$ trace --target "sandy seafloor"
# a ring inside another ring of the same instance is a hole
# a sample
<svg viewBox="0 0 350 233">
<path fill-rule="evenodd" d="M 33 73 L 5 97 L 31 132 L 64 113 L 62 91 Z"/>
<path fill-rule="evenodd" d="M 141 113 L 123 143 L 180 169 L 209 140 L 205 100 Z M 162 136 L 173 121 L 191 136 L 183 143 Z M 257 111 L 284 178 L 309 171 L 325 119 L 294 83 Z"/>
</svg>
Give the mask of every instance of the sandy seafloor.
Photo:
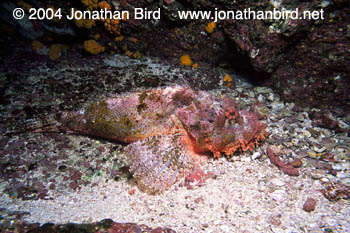
<svg viewBox="0 0 350 233">
<path fill-rule="evenodd" d="M 238 153 L 231 158 L 209 159 L 203 166 L 204 171 L 214 174 L 200 186 L 193 184 L 193 189 L 183 186 L 183 180 L 174 185 L 171 189 L 160 195 L 151 195 L 141 192 L 126 175 L 111 178 L 110 171 L 122 164 L 122 146 L 112 142 L 76 135 L 68 135 L 52 136 L 48 134 L 43 135 L 28 132 L 10 137 L 1 145 L 5 151 L 2 155 L 2 163 L 6 159 L 13 161 L 18 157 L 25 160 L 15 168 L 25 167 L 31 159 L 36 165 L 26 173 L 14 176 L 2 174 L 0 186 L 1 192 L 0 205 L 3 210 L 27 212 L 22 217 L 27 222 L 79 223 L 99 221 L 108 217 L 116 222 L 133 222 L 154 227 L 168 227 L 178 232 L 350 232 L 350 209 L 349 200 L 328 201 L 321 192 L 326 182 L 337 182 L 350 185 L 350 139 L 346 133 L 337 133 L 333 130 L 314 126 L 306 110 L 296 109 L 294 103 L 283 103 L 271 89 L 262 87 L 254 87 L 231 72 L 236 88 L 228 88 L 222 80 L 226 71 L 219 69 L 215 88 L 209 91 L 215 94 L 232 96 L 243 108 L 257 102 L 269 135 L 268 139 L 252 152 Z M 162 85 L 171 85 L 180 82 L 192 85 L 197 81 L 205 86 L 205 76 L 201 76 L 204 71 L 182 68 L 177 68 L 150 60 L 138 61 L 112 56 L 90 64 L 62 64 L 40 67 L 33 73 L 29 72 L 26 78 L 29 84 L 25 87 L 21 98 L 16 92 L 16 86 L 10 87 L 6 93 L 12 104 L 2 105 L 2 119 L 14 119 L 19 113 L 25 106 L 52 105 L 46 114 L 65 109 L 76 109 L 86 103 L 120 92 L 136 89 L 144 89 L 148 82 L 156 82 Z M 303 162 L 299 176 L 289 176 L 284 174 L 268 160 L 265 149 L 270 146 L 285 161 L 291 161 L 295 158 L 300 158 Z M 44 186 L 45 198 L 29 198 L 22 200 L 16 186 L 21 183 L 34 187 L 37 182 Z M 68 79 L 79 80 L 74 85 L 84 85 L 85 81 L 90 83 L 77 94 L 67 97 L 65 90 L 50 88 L 50 79 L 62 83 L 69 83 Z M 317 201 L 315 210 L 309 213 L 302 209 L 307 198 L 313 198 Z M 77 179 L 65 178 L 64 171 L 58 171 L 63 165 L 74 169 L 67 172 L 71 177 L 77 170 L 83 175 Z M 345 117 L 331 116 L 344 128 L 348 128 L 349 119 Z M 34 90 L 39 90 L 39 95 L 34 97 L 30 103 L 26 102 L 28 93 L 35 94 Z M 334 161 L 323 160 L 322 154 L 331 153 L 334 157 Z M 331 174 L 321 165 L 330 164 L 337 174 Z M 24 146 L 9 150 L 12 144 L 17 145 L 18 140 L 22 140 Z M 99 84 L 94 86 L 94 71 L 100 75 Z M 118 77 L 118 82 L 108 81 L 110 77 Z M 56 158 L 53 163 L 40 162 L 50 160 L 52 156 Z M 34 142 L 34 150 L 27 147 Z M 43 83 L 44 89 L 37 89 Z M 69 147 L 62 146 L 69 143 Z M 43 93 L 48 90 L 47 96 Z M 172 80 L 176 76 L 177 81 Z"/>
</svg>

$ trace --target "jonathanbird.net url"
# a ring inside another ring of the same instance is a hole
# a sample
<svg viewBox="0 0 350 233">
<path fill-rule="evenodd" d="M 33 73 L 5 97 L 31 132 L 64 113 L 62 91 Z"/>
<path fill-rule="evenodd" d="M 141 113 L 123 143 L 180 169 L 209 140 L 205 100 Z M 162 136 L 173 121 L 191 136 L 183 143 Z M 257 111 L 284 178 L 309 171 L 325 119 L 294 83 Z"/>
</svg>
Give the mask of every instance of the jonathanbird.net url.
<svg viewBox="0 0 350 233">
<path fill-rule="evenodd" d="M 184 20 L 189 19 L 207 19 L 212 20 L 216 22 L 220 20 L 229 20 L 227 19 L 236 20 L 251 20 L 255 19 L 259 20 L 272 19 L 278 20 L 283 19 L 292 19 L 296 20 L 303 19 L 308 19 L 317 20 L 319 19 L 324 20 L 324 11 L 323 9 L 311 11 L 303 10 L 300 15 L 298 8 L 291 10 L 280 10 L 275 8 L 272 10 L 264 11 L 260 10 L 256 11 L 249 8 L 242 10 L 230 11 L 218 10 L 216 7 L 215 11 L 178 11 L 179 18 Z"/>
</svg>

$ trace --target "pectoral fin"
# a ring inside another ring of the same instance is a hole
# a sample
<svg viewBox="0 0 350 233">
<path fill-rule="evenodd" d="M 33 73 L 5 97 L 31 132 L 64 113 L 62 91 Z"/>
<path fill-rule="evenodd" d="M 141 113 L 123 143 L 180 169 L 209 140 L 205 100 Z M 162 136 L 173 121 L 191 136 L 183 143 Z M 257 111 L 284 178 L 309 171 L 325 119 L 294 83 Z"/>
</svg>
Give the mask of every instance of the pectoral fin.
<svg viewBox="0 0 350 233">
<path fill-rule="evenodd" d="M 140 189 L 150 193 L 158 193 L 168 189 L 177 181 L 192 170 L 195 162 L 189 152 L 186 144 L 182 142 L 183 134 L 153 136 L 131 144 L 126 147 L 125 150 L 130 160 L 130 169 Z"/>
</svg>

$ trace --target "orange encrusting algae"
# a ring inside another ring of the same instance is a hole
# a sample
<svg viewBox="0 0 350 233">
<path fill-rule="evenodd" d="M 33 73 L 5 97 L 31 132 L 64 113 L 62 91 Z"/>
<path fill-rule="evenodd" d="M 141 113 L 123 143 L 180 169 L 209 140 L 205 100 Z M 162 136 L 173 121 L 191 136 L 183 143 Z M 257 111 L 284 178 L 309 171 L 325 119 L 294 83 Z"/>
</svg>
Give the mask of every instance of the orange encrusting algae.
<svg viewBox="0 0 350 233">
<path fill-rule="evenodd" d="M 88 52 L 92 54 L 96 54 L 100 53 L 104 51 L 104 47 L 99 44 L 94 40 L 88 40 L 84 42 L 84 49 Z"/>
<path fill-rule="evenodd" d="M 111 10 L 111 6 L 109 5 L 110 4 L 105 1 L 102 1 L 98 3 L 98 7 L 100 7 L 102 9 Z"/>
<path fill-rule="evenodd" d="M 231 87 L 233 79 L 232 78 L 229 74 L 225 74 L 225 75 L 223 80 L 227 87 Z"/>
<path fill-rule="evenodd" d="M 33 40 L 32 43 L 32 48 L 34 51 L 38 51 L 44 47 L 44 46 L 41 42 L 37 40 Z"/>
<path fill-rule="evenodd" d="M 98 4 L 98 0 L 82 0 L 82 2 L 89 10 L 93 10 L 93 9 L 97 8 Z"/>
<path fill-rule="evenodd" d="M 181 64 L 186 66 L 190 66 L 192 65 L 192 61 L 189 55 L 188 54 L 184 54 L 184 55 L 180 57 L 180 62 Z"/>
<path fill-rule="evenodd" d="M 205 28 L 205 29 L 208 33 L 212 33 L 214 30 L 216 26 L 216 23 L 215 22 L 212 22 L 208 23 L 208 24 Z"/>
<path fill-rule="evenodd" d="M 52 44 L 49 49 L 48 54 L 50 58 L 50 59 L 55 60 L 57 60 L 62 54 L 62 52 L 68 48 L 68 46 L 61 44 Z"/>
</svg>

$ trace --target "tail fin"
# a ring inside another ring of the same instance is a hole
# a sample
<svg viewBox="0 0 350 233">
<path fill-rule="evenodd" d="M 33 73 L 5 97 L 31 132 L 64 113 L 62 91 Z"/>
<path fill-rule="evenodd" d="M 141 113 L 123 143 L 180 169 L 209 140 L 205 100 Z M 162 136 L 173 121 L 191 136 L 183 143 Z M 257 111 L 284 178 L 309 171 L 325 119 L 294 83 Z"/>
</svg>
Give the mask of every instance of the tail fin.
<svg viewBox="0 0 350 233">
<path fill-rule="evenodd" d="M 19 122 L 12 122 L 14 123 L 10 125 L 5 135 L 6 136 L 16 135 L 28 132 L 37 132 L 41 133 L 46 132 L 52 132 L 57 133 L 60 131 L 58 127 L 59 123 L 55 120 L 56 116 L 54 115 L 50 115 L 43 118 L 35 118 L 29 119 Z"/>
<path fill-rule="evenodd" d="M 136 180 L 138 185 L 141 190 L 151 193 L 159 193 L 164 191 L 171 187 L 174 183 L 193 169 L 194 163 L 191 156 L 183 145 L 179 141 L 182 135 L 176 135 L 153 136 L 126 146 L 125 151 L 129 155 L 131 166 L 130 168 L 133 175 Z"/>
</svg>

